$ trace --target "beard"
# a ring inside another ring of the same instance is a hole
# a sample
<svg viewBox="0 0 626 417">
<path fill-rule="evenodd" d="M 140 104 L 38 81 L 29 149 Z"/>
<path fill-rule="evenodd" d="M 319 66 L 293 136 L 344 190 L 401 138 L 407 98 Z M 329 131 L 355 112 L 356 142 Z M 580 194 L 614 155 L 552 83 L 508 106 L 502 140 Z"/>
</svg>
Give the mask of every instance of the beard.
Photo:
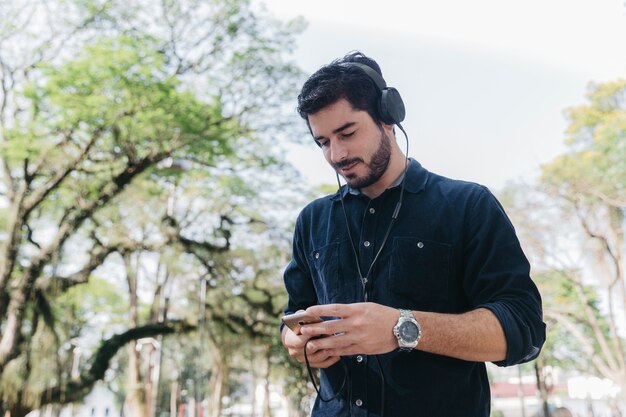
<svg viewBox="0 0 626 417">
<path fill-rule="evenodd" d="M 391 155 L 391 145 L 389 136 L 381 129 L 380 140 L 379 146 L 372 156 L 370 162 L 366 165 L 362 158 L 354 158 L 334 164 L 334 168 L 337 169 L 359 162 L 364 163 L 368 169 L 368 171 L 364 176 L 358 177 L 355 173 L 344 177 L 346 181 L 351 188 L 359 189 L 367 187 L 377 182 L 385 172 L 389 164 Z"/>
</svg>

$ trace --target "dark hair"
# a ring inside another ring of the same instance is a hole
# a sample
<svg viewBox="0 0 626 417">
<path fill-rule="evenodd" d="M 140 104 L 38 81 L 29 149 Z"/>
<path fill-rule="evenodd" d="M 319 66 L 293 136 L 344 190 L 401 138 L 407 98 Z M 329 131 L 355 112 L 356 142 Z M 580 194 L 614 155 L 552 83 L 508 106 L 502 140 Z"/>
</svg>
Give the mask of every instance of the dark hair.
<svg viewBox="0 0 626 417">
<path fill-rule="evenodd" d="M 301 117 L 308 122 L 308 116 L 342 99 L 346 99 L 355 110 L 362 110 L 367 112 L 378 125 L 382 124 L 377 109 L 377 101 L 381 92 L 372 79 L 359 67 L 347 65 L 352 62 L 358 62 L 369 66 L 382 76 L 379 65 L 372 59 L 357 51 L 353 51 L 341 58 L 335 60 L 316 71 L 304 84 L 298 98 L 298 111 Z"/>
</svg>

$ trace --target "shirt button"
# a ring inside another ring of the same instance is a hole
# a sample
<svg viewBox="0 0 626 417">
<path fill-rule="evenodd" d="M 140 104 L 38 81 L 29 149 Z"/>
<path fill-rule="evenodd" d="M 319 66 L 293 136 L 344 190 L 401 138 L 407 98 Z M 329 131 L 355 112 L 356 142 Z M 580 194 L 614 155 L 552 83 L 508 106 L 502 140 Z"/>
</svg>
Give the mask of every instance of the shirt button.
<svg viewBox="0 0 626 417">
<path fill-rule="evenodd" d="M 356 358 L 356 360 L 359 364 L 360 363 L 363 361 L 363 357 L 362 355 L 358 355 Z"/>
<path fill-rule="evenodd" d="M 421 249 L 421 248 L 425 247 L 424 246 L 423 242 L 418 242 L 417 245 L 417 247 Z"/>
<path fill-rule="evenodd" d="M 370 246 L 370 242 L 368 241 L 366 241 L 363 243 L 365 247 L 369 247 Z"/>
<path fill-rule="evenodd" d="M 363 405 L 363 401 L 361 399 L 357 399 L 355 402 L 356 406 L 361 407 Z"/>
<path fill-rule="evenodd" d="M 314 255 L 315 259 L 319 259 L 320 254 L 318 253 L 320 252 L 316 252 Z"/>
<path fill-rule="evenodd" d="M 373 208 L 369 208 L 369 213 L 371 214 L 373 214 L 377 211 Z"/>
</svg>

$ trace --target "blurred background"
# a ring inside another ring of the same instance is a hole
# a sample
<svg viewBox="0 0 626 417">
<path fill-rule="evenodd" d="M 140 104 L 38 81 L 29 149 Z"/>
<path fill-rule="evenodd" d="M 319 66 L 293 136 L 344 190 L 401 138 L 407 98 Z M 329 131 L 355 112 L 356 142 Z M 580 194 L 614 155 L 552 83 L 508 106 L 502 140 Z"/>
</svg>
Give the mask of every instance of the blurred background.
<svg viewBox="0 0 626 417">
<path fill-rule="evenodd" d="M 0 0 L 0 416 L 209 416 L 292 417 L 309 415 L 313 392 L 303 367 L 288 358 L 278 338 L 278 322 L 286 301 L 281 274 L 290 256 L 291 233 L 297 213 L 311 199 L 334 191 L 335 178 L 294 110 L 300 84 L 317 68 L 355 49 L 379 61 L 388 84 L 400 90 L 406 105 L 409 154 L 435 173 L 488 185 L 506 207 L 533 267 L 533 276 L 543 296 L 549 338 L 538 360 L 508 369 L 489 365 L 493 416 L 614 417 L 626 414 L 625 282 L 626 138 L 626 4 L 616 0 L 494 1 L 355 1 L 135 0 Z"/>
</svg>

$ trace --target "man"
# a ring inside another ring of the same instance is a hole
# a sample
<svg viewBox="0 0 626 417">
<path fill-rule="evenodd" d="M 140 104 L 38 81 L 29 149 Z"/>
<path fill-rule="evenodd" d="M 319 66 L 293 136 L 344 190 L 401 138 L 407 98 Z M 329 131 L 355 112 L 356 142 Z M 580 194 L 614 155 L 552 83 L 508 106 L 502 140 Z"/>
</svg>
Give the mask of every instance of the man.
<svg viewBox="0 0 626 417">
<path fill-rule="evenodd" d="M 414 160 L 407 160 L 396 142 L 395 131 L 405 113 L 398 91 L 386 88 L 378 63 L 356 51 L 321 68 L 306 81 L 298 98 L 298 109 L 329 164 L 348 183 L 335 194 L 314 201 L 301 211 L 294 231 L 293 258 L 283 274 L 289 299 L 285 314 L 303 309 L 310 315 L 333 319 L 303 326 L 299 334 L 284 326 L 280 336 L 290 355 L 304 363 L 304 348 L 309 366 L 322 369 L 320 390 L 312 416 L 487 417 L 490 412 L 490 396 L 485 361 L 506 367 L 536 358 L 546 338 L 539 292 L 529 276 L 530 268 L 511 224 L 499 203 L 484 186 L 450 179 L 429 172 Z"/>
</svg>

